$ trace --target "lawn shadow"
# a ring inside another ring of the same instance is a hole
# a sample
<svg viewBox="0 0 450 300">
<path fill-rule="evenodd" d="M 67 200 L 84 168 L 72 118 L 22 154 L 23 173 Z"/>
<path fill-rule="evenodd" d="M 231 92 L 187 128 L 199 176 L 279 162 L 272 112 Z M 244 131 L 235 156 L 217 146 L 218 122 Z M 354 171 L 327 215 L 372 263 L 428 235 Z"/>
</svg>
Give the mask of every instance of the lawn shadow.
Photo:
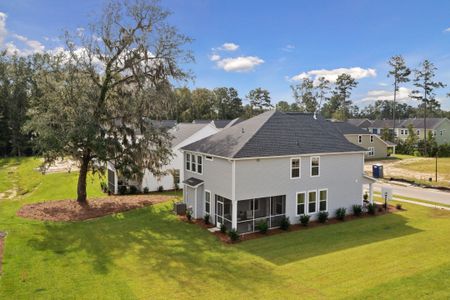
<svg viewBox="0 0 450 300">
<path fill-rule="evenodd" d="M 359 220 L 353 220 L 341 223 L 325 225 L 320 227 L 304 229 L 302 230 L 249 241 L 238 245 L 239 249 L 260 257 L 276 265 L 282 265 L 330 253 L 349 249 L 361 246 L 418 233 L 422 231 L 407 224 L 408 219 L 400 214 L 389 214 L 381 216 L 363 218 Z"/>
<path fill-rule="evenodd" d="M 29 240 L 28 245 L 38 251 L 51 251 L 56 255 L 62 255 L 69 269 L 79 263 L 74 256 L 84 252 L 83 260 L 91 265 L 94 273 L 105 274 L 121 268 L 118 263 L 123 256 L 127 255 L 128 268 L 133 269 L 133 274 L 141 274 L 145 277 L 149 274 L 157 275 L 166 281 L 174 282 L 181 287 L 186 283 L 190 288 L 184 292 L 186 296 L 199 294 L 205 288 L 202 283 L 212 281 L 219 286 L 228 286 L 251 294 L 255 284 L 248 284 L 256 279 L 262 284 L 277 285 L 284 279 L 280 276 L 274 276 L 271 266 L 258 266 L 260 271 L 256 275 L 254 269 L 248 268 L 249 262 L 240 258 L 241 252 L 232 246 L 222 244 L 216 237 L 194 224 L 188 224 L 181 221 L 170 212 L 170 203 L 166 203 L 91 221 L 68 223 L 44 223 L 45 230 L 37 237 Z"/>
</svg>

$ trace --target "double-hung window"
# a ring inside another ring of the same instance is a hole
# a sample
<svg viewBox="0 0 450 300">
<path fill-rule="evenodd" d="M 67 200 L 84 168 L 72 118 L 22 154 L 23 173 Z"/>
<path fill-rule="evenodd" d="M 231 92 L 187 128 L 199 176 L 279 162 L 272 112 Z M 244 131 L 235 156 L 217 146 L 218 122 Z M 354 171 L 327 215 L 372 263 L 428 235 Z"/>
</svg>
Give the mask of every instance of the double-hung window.
<svg viewBox="0 0 450 300">
<path fill-rule="evenodd" d="M 358 135 L 358 143 L 362 143 L 362 136 L 360 135 Z"/>
<path fill-rule="evenodd" d="M 317 191 L 313 190 L 315 191 L 309 191 L 308 194 L 308 214 L 316 213 L 317 209 Z"/>
<path fill-rule="evenodd" d="M 368 147 L 369 154 L 367 155 L 371 156 L 374 156 L 375 155 L 375 151 L 374 147 Z"/>
<path fill-rule="evenodd" d="M 311 158 L 311 177 L 319 176 L 320 174 L 320 157 L 316 156 L 312 157 Z"/>
<path fill-rule="evenodd" d="M 370 137 L 370 142 L 373 143 L 374 141 L 374 137 L 372 134 Z"/>
<path fill-rule="evenodd" d="M 209 191 L 205 191 L 205 213 L 210 214 L 211 212 L 211 193 Z"/>
<path fill-rule="evenodd" d="M 299 158 L 292 158 L 291 161 L 291 179 L 296 178 L 300 178 L 300 169 L 301 159 Z"/>
<path fill-rule="evenodd" d="M 202 161 L 203 163 L 202 157 L 203 156 L 199 155 L 197 157 L 197 172 L 200 174 L 202 174 Z"/>
<path fill-rule="evenodd" d="M 326 189 L 321 189 L 323 190 L 319 190 L 319 211 L 327 211 L 328 207 L 328 190 Z"/>
<path fill-rule="evenodd" d="M 297 193 L 297 215 L 301 215 L 305 214 L 305 193 L 303 192 L 299 192 L 301 193 Z"/>
<path fill-rule="evenodd" d="M 186 153 L 186 170 L 191 170 L 191 155 L 190 153 Z"/>
<path fill-rule="evenodd" d="M 197 172 L 197 169 L 196 156 L 192 154 L 191 157 L 191 168 L 192 172 Z"/>
</svg>

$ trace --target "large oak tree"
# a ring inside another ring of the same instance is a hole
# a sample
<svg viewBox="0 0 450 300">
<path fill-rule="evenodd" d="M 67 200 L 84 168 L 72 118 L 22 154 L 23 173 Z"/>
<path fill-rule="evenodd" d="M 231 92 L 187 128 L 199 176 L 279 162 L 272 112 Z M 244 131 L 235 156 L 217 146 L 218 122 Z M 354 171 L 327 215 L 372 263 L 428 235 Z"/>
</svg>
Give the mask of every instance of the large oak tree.
<svg viewBox="0 0 450 300">
<path fill-rule="evenodd" d="M 179 65 L 192 60 L 191 53 L 185 49 L 185 45 L 190 42 L 189 38 L 179 33 L 176 28 L 168 24 L 167 19 L 169 13 L 161 7 L 157 1 L 135 0 L 137 1 L 114 1 L 107 4 L 100 17 L 85 29 L 74 34 L 65 33 L 66 49 L 36 56 L 35 65 L 36 71 L 34 75 L 37 88 L 32 98 L 27 129 L 34 131 L 36 148 L 44 157 L 47 165 L 62 157 L 70 157 L 79 162 L 80 168 L 77 191 L 77 201 L 82 204 L 87 203 L 86 178 L 89 171 L 97 171 L 103 168 L 106 162 L 113 161 L 117 170 L 125 177 L 140 177 L 145 167 L 156 174 L 160 173 L 161 167 L 168 162 L 171 155 L 169 134 L 162 129 L 151 125 L 147 116 L 164 115 L 170 97 L 171 83 L 175 80 L 184 80 L 190 76 Z"/>
</svg>

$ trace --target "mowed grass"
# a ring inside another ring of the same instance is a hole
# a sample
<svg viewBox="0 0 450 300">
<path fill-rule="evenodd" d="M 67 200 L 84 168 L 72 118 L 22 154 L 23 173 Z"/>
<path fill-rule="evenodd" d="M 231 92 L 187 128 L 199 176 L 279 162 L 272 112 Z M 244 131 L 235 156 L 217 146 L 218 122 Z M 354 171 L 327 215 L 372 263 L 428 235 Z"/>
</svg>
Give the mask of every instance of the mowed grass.
<svg viewBox="0 0 450 300">
<path fill-rule="evenodd" d="M 7 231 L 3 273 L 0 282 L 0 299 L 164 299 L 197 298 L 222 299 L 260 298 L 291 299 L 298 298 L 393 299 L 447 299 L 450 294 L 450 212 L 403 204 L 406 211 L 272 236 L 233 245 L 224 245 L 206 231 L 196 226 L 179 221 L 171 212 L 171 203 L 165 203 L 146 208 L 84 222 L 40 222 L 15 217 L 16 210 L 25 203 L 74 197 L 76 174 L 55 174 L 40 176 L 32 173 L 28 176 L 39 178 L 31 191 L 15 199 L 0 201 L 0 230 Z M 91 196 L 100 196 L 99 183 L 94 181 L 89 186 Z M 25 160 L 19 164 L 19 170 L 25 170 L 31 162 Z"/>
</svg>

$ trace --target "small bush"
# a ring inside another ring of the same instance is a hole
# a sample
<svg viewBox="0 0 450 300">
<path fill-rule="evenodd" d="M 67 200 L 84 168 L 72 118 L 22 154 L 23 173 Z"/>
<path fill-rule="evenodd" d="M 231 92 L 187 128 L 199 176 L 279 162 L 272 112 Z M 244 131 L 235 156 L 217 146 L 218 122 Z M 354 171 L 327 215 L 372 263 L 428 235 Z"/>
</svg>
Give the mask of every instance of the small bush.
<svg viewBox="0 0 450 300">
<path fill-rule="evenodd" d="M 181 189 L 179 187 L 179 185 L 180 184 L 176 183 L 174 185 L 175 190 L 179 191 L 177 190 Z"/>
<path fill-rule="evenodd" d="M 256 229 L 259 230 L 260 233 L 266 234 L 268 230 L 268 225 L 266 221 L 262 221 L 257 224 Z"/>
<path fill-rule="evenodd" d="M 106 182 L 102 181 L 101 183 L 100 181 L 100 186 L 102 191 L 105 193 L 108 191 L 108 184 L 107 186 Z"/>
<path fill-rule="evenodd" d="M 369 196 L 367 192 L 365 194 L 364 192 L 363 199 L 365 201 L 367 201 Z"/>
<path fill-rule="evenodd" d="M 208 225 L 209 223 L 210 225 L 210 215 L 209 214 L 205 214 L 204 219 L 204 223 Z"/>
<path fill-rule="evenodd" d="M 352 208 L 353 214 L 356 216 L 360 216 L 362 213 L 362 206 L 360 205 L 353 205 Z"/>
<path fill-rule="evenodd" d="M 320 213 L 319 211 L 318 217 L 318 221 L 321 223 L 326 223 L 328 219 L 328 212 L 322 211 Z"/>
<path fill-rule="evenodd" d="M 291 224 L 290 223 L 289 217 L 283 216 L 283 218 L 281 220 L 280 225 L 280 229 L 285 230 L 285 231 L 288 230 Z"/>
<path fill-rule="evenodd" d="M 310 216 L 308 215 L 303 215 L 301 216 L 300 217 L 300 223 L 304 226 L 308 226 L 309 220 L 310 220 Z"/>
<path fill-rule="evenodd" d="M 221 224 L 220 227 L 220 232 L 224 234 L 226 233 L 227 229 L 225 225 L 223 224 Z"/>
<path fill-rule="evenodd" d="M 372 215 L 375 215 L 376 211 L 376 206 L 373 202 L 372 204 L 368 204 L 367 209 L 368 209 L 368 213 Z"/>
<path fill-rule="evenodd" d="M 189 222 L 190 221 L 192 220 L 192 209 L 190 208 L 189 207 L 186 211 L 186 216 Z"/>
<path fill-rule="evenodd" d="M 149 188 L 148 187 L 144 187 L 143 192 L 144 194 L 148 194 L 149 192 Z"/>
<path fill-rule="evenodd" d="M 136 186 L 132 185 L 131 187 L 130 185 L 129 192 L 131 194 L 137 194 L 138 192 L 138 188 Z"/>
<path fill-rule="evenodd" d="M 240 236 L 236 230 L 237 229 L 231 229 L 228 233 L 228 235 L 231 241 L 234 242 L 238 241 L 240 237 Z"/>
<path fill-rule="evenodd" d="M 162 185 L 158 187 L 158 192 L 163 192 L 164 191 L 164 187 Z"/>
<path fill-rule="evenodd" d="M 398 210 L 402 210 L 402 204 L 398 203 L 397 205 L 396 203 L 396 209 Z"/>
<path fill-rule="evenodd" d="M 127 186 L 123 185 L 121 185 L 120 187 L 119 185 L 118 191 L 120 195 L 123 195 L 127 194 L 128 190 Z"/>
<path fill-rule="evenodd" d="M 336 211 L 336 218 L 343 221 L 345 219 L 346 213 L 346 208 L 338 208 Z"/>
</svg>

